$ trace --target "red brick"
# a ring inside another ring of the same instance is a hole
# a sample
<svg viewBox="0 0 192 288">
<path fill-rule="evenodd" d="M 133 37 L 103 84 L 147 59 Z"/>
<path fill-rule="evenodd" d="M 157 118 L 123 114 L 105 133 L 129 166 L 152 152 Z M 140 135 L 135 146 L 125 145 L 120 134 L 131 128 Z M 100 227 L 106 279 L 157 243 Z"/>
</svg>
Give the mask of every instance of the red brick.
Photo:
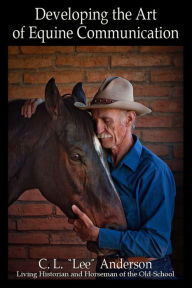
<svg viewBox="0 0 192 288">
<path fill-rule="evenodd" d="M 8 55 L 12 55 L 19 54 L 19 47 L 17 46 L 8 46 Z"/>
<path fill-rule="evenodd" d="M 58 207 L 56 205 L 56 215 L 58 215 L 63 216 L 64 214 L 62 210 Z"/>
<path fill-rule="evenodd" d="M 175 158 L 183 158 L 183 146 L 175 146 L 173 149 L 173 154 Z"/>
<path fill-rule="evenodd" d="M 171 89 L 171 88 L 167 86 L 149 85 L 139 85 L 135 84 L 134 87 L 134 95 L 140 97 L 146 96 L 147 97 L 168 97 L 170 93 Z"/>
<path fill-rule="evenodd" d="M 69 224 L 67 218 L 61 218 L 47 217 L 45 218 L 22 218 L 17 220 L 18 230 L 48 230 L 63 230 L 65 229 L 70 230 L 72 229 L 72 225 Z"/>
<path fill-rule="evenodd" d="M 183 161 L 179 159 L 175 160 L 177 159 L 172 159 L 170 160 L 164 160 L 170 168 L 172 171 L 183 171 Z"/>
<path fill-rule="evenodd" d="M 67 93 L 71 94 L 72 92 L 72 90 L 74 86 L 77 82 L 77 79 L 74 83 L 64 84 L 64 87 L 63 84 L 59 84 L 59 82 L 57 85 L 61 96 L 62 95 L 67 94 Z M 84 90 L 84 85 L 83 88 Z"/>
<path fill-rule="evenodd" d="M 14 204 L 9 207 L 8 212 L 9 215 L 22 216 L 27 216 L 42 215 L 40 216 L 47 215 L 51 215 L 52 213 L 52 205 L 48 204 Z"/>
<path fill-rule="evenodd" d="M 48 244 L 49 242 L 49 238 L 48 234 L 35 232 L 22 232 L 17 233 L 9 233 L 8 238 L 8 242 L 11 244 Z"/>
<path fill-rule="evenodd" d="M 8 228 L 9 232 L 11 230 L 16 230 L 16 221 L 13 219 L 9 218 L 8 221 Z"/>
<path fill-rule="evenodd" d="M 20 201 L 47 201 L 38 189 L 33 189 L 29 190 L 27 190 L 17 199 Z"/>
<path fill-rule="evenodd" d="M 169 147 L 164 145 L 156 145 L 149 144 L 145 145 L 148 149 L 154 153 L 159 156 L 165 156 L 169 154 Z"/>
<path fill-rule="evenodd" d="M 179 142 L 183 141 L 183 133 L 181 130 L 177 129 L 178 130 L 172 129 L 161 130 L 157 129 L 151 129 L 143 131 L 142 138 L 143 141 L 150 142 L 167 142 L 165 143 L 172 142 Z"/>
<path fill-rule="evenodd" d="M 36 68 L 51 67 L 53 63 L 53 60 L 51 56 L 29 56 L 25 57 L 21 56 L 23 57 L 9 57 L 8 61 L 8 65 L 9 69 L 25 69 Z"/>
<path fill-rule="evenodd" d="M 12 72 L 8 73 L 8 83 L 11 84 L 16 84 L 20 82 L 20 74 L 16 72 Z"/>
<path fill-rule="evenodd" d="M 87 82 L 99 82 L 100 85 L 105 79 L 106 78 L 111 76 L 111 72 L 107 70 L 103 70 L 97 71 L 99 70 L 93 71 L 95 70 L 89 70 L 91 71 L 86 71 L 86 74 Z"/>
<path fill-rule="evenodd" d="M 183 87 L 175 87 L 175 86 L 171 88 L 172 92 L 172 96 L 175 97 L 183 97 Z"/>
<path fill-rule="evenodd" d="M 72 247 L 64 246 L 44 246 L 40 247 L 31 247 L 29 248 L 29 252 L 30 258 L 38 258 L 38 259 L 42 257 L 45 258 L 49 258 L 53 259 L 54 258 L 60 259 L 77 258 L 75 259 L 83 258 L 87 257 L 87 248 L 82 246 L 70 246 Z"/>
<path fill-rule="evenodd" d="M 144 116 L 142 117 L 137 117 L 136 122 L 136 127 L 171 127 L 172 125 L 172 119 L 171 117 L 159 116 Z"/>
<path fill-rule="evenodd" d="M 162 53 L 169 52 L 167 53 L 172 52 L 181 52 L 183 51 L 183 47 L 181 46 L 140 46 L 139 51 L 142 52 L 153 52 L 151 53 L 158 52 Z"/>
<path fill-rule="evenodd" d="M 83 87 L 87 100 L 90 99 L 92 99 L 94 95 L 95 95 L 98 90 L 98 89 L 101 84 L 100 82 L 97 86 L 96 84 L 92 85 L 88 85 L 85 83 Z"/>
<path fill-rule="evenodd" d="M 26 87 L 20 86 L 22 87 L 14 86 L 16 87 L 10 86 L 12 87 L 8 87 L 8 96 L 9 100 L 18 99 L 22 99 L 39 98 L 44 98 L 45 91 L 45 87 L 44 86 L 34 87 Z"/>
<path fill-rule="evenodd" d="M 78 83 L 76 82 L 82 81 L 82 72 L 80 71 L 73 71 L 66 70 L 68 71 L 56 71 L 58 72 L 51 71 L 41 72 L 27 73 L 24 74 L 24 83 L 45 84 L 49 81 L 50 78 L 54 77 L 57 84 L 58 83 L 68 83 L 73 82 Z"/>
<path fill-rule="evenodd" d="M 64 232 L 58 233 L 60 232 L 55 233 L 51 233 L 50 239 L 50 243 L 53 244 L 85 244 L 85 242 L 81 241 L 81 239 L 77 236 L 75 232 L 71 231 L 71 233 L 69 230 L 68 232 Z"/>
<path fill-rule="evenodd" d="M 174 65 L 179 67 L 183 67 L 183 55 L 176 55 L 178 56 L 174 56 L 173 61 Z"/>
<path fill-rule="evenodd" d="M 81 67 L 107 67 L 108 63 L 108 57 L 106 56 L 58 56 L 56 60 L 56 65 L 59 66 L 64 66 Z"/>
<path fill-rule="evenodd" d="M 152 111 L 159 112 L 182 112 L 183 110 L 183 103 L 180 101 L 171 101 L 163 100 L 160 101 L 156 100 L 158 101 L 154 101 L 151 103 L 151 107 Z"/>
<path fill-rule="evenodd" d="M 173 127 L 183 127 L 184 115 L 182 114 L 176 114 L 174 118 L 173 116 Z"/>
<path fill-rule="evenodd" d="M 136 101 L 146 106 L 147 107 L 149 107 L 149 103 L 147 101 L 139 99 L 138 100 L 136 96 L 135 98 L 135 102 Z"/>
<path fill-rule="evenodd" d="M 116 53 L 122 52 L 126 52 L 135 51 L 137 48 L 137 46 L 77 46 L 76 49 L 77 52 L 88 52 L 86 53 L 93 52 L 102 52 L 109 53 L 118 52 Z"/>
<path fill-rule="evenodd" d="M 8 254 L 9 258 L 27 258 L 27 251 L 25 247 L 13 246 L 9 246 L 8 249 Z"/>
<path fill-rule="evenodd" d="M 34 260 L 35 259 L 31 260 L 27 259 L 23 260 L 15 259 L 9 259 L 8 262 L 8 271 L 16 273 L 16 271 L 27 272 L 38 272 L 39 270 L 38 261 Z"/>
<path fill-rule="evenodd" d="M 53 54 L 58 52 L 61 53 L 73 53 L 74 49 L 74 47 L 72 46 L 21 46 L 21 50 L 23 54 Z"/>
<path fill-rule="evenodd" d="M 165 55 L 144 55 L 138 54 L 138 55 L 131 56 L 133 55 L 123 56 L 112 56 L 111 63 L 112 67 L 120 66 L 124 67 L 125 66 L 140 66 L 138 67 L 147 66 L 166 66 L 171 64 L 171 59 L 169 56 Z"/>
<path fill-rule="evenodd" d="M 95 71 L 91 70 L 86 72 L 88 82 L 103 82 L 105 78 L 113 76 L 119 76 L 124 78 L 130 81 L 144 81 L 145 79 L 145 72 L 143 71 L 130 71 L 124 70 L 104 71 Z"/>
<path fill-rule="evenodd" d="M 137 128 L 134 130 L 134 133 L 138 138 L 139 139 L 141 140 L 142 139 L 141 135 L 142 137 L 142 131 Z"/>
<path fill-rule="evenodd" d="M 151 71 L 151 80 L 154 82 L 159 82 L 163 81 L 166 82 L 173 81 L 182 82 L 183 80 L 183 74 L 181 69 L 178 70 L 174 69 L 170 69 L 168 70 L 155 70 Z"/>
</svg>

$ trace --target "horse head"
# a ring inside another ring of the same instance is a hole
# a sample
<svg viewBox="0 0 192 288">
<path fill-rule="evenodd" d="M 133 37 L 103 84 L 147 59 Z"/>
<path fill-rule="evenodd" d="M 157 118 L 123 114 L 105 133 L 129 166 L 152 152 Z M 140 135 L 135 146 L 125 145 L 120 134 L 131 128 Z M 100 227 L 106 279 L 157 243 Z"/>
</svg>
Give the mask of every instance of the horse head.
<svg viewBox="0 0 192 288">
<path fill-rule="evenodd" d="M 22 189 L 38 188 L 46 199 L 58 206 L 69 218 L 77 218 L 72 209 L 72 204 L 77 205 L 83 212 L 87 214 L 96 226 L 101 227 L 105 227 L 118 230 L 124 230 L 126 227 L 126 220 L 120 199 L 110 176 L 106 159 L 100 143 L 95 134 L 93 121 L 89 113 L 80 110 L 72 104 L 76 101 L 85 103 L 86 99 L 81 83 L 76 84 L 70 97 L 62 98 L 53 78 L 51 78 L 47 84 L 45 90 L 45 103 L 40 104 L 37 111 L 30 120 L 24 119 L 25 123 L 28 120 L 28 128 L 31 132 L 28 134 L 37 133 L 38 139 L 31 149 L 31 153 L 26 158 L 24 172 L 31 174 L 26 177 L 28 186 L 24 185 Z M 100 251 L 95 243 L 88 243 L 88 248 L 100 254 Z M 109 253 L 103 250 L 104 254 Z"/>
</svg>

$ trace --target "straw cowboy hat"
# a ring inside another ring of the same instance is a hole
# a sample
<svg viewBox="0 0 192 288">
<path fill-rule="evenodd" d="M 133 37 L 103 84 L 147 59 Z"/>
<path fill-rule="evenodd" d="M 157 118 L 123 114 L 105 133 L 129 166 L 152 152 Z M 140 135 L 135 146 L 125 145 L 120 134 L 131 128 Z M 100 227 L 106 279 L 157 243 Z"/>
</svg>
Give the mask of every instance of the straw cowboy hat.
<svg viewBox="0 0 192 288">
<path fill-rule="evenodd" d="M 89 110 L 99 108 L 117 108 L 127 110 L 135 111 L 137 115 L 145 115 L 153 111 L 142 104 L 134 101 L 133 94 L 133 87 L 131 83 L 127 80 L 123 78 L 119 77 L 107 77 L 103 82 L 98 91 L 91 102 L 87 105 L 79 102 L 75 102 L 74 105 L 80 109 L 85 110 Z"/>
</svg>

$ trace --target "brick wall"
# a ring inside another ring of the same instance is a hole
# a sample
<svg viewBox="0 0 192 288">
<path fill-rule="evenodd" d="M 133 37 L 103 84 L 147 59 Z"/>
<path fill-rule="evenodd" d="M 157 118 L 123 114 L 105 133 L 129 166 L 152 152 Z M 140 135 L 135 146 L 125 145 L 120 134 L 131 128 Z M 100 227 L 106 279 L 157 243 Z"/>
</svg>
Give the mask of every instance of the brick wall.
<svg viewBox="0 0 192 288">
<path fill-rule="evenodd" d="M 177 191 L 176 204 L 172 235 L 173 247 L 173 254 L 172 258 L 175 270 L 178 276 L 183 277 L 183 200 L 183 114 L 183 69 L 182 64 L 183 48 L 179 46 L 65 46 L 19 46 L 10 46 L 8 50 L 9 54 L 9 72 L 8 79 L 10 100 L 20 98 L 43 98 L 45 85 L 51 77 L 55 77 L 61 94 L 70 93 L 73 87 L 77 82 L 82 81 L 84 89 L 88 98 L 92 97 L 106 76 L 121 76 L 131 81 L 134 86 L 135 99 L 151 108 L 154 113 L 137 119 L 135 133 L 140 139 L 142 143 L 159 156 L 167 163 L 173 172 L 176 181 Z M 47 201 L 38 190 L 31 190 L 25 192 L 14 204 L 9 207 L 9 278 L 13 279 L 17 270 L 25 272 L 38 271 L 38 259 L 43 258 L 51 259 L 56 258 L 66 271 L 71 272 L 71 263 L 66 259 L 70 258 L 89 259 L 96 257 L 86 249 L 85 244 L 78 239 L 60 209 Z M 94 271 L 94 263 L 91 270 Z"/>
</svg>

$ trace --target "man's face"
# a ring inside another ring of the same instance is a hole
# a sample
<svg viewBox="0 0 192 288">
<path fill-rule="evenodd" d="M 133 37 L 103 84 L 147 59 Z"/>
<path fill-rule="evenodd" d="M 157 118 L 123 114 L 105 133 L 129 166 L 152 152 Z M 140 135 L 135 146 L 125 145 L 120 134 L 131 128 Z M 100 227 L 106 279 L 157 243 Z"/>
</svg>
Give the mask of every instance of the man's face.
<svg viewBox="0 0 192 288">
<path fill-rule="evenodd" d="M 100 138 L 102 146 L 105 148 L 113 149 L 112 148 L 120 145 L 124 139 L 125 136 L 128 128 L 127 129 L 126 120 L 126 111 L 119 109 L 106 109 L 100 108 L 102 109 L 93 109 L 92 112 L 92 116 L 95 122 L 96 122 L 97 134 L 98 138 Z"/>
</svg>

